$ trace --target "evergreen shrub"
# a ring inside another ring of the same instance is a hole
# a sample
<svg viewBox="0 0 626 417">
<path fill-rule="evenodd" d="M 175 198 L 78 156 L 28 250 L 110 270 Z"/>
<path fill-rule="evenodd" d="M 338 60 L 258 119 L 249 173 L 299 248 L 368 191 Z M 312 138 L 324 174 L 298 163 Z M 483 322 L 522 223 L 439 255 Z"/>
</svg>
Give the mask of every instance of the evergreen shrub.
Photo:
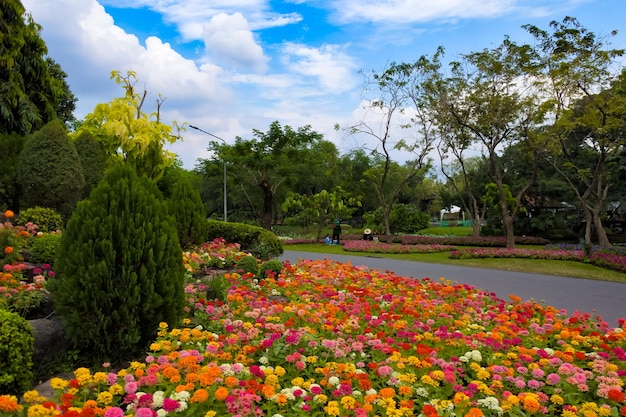
<svg viewBox="0 0 626 417">
<path fill-rule="evenodd" d="M 179 182 L 175 185 L 171 196 L 168 201 L 170 213 L 174 218 L 181 247 L 186 248 L 206 242 L 208 229 L 206 211 L 199 192 L 193 186 L 189 180 L 181 178 Z"/>
<path fill-rule="evenodd" d="M 252 252 L 256 252 L 261 260 L 265 260 L 280 256 L 283 252 L 283 247 L 281 241 L 276 235 L 269 231 L 260 227 L 240 223 L 226 222 L 214 220 L 207 220 L 208 225 L 207 240 L 212 240 L 216 238 L 223 238 L 229 243 L 240 243 L 242 251 Z"/>
<path fill-rule="evenodd" d="M 20 395 L 31 388 L 33 377 L 33 361 L 32 357 L 34 349 L 34 340 L 33 329 L 27 321 L 15 313 L 0 309 L 0 393 L 5 394 Z"/>
<path fill-rule="evenodd" d="M 44 235 L 35 237 L 32 241 L 30 248 L 30 256 L 29 261 L 33 263 L 43 264 L 45 263 L 54 265 L 57 258 L 61 242 L 61 234 L 44 234 Z"/>
<path fill-rule="evenodd" d="M 106 156 L 100 144 L 89 132 L 81 131 L 73 142 L 81 162 L 85 183 L 81 194 L 82 198 L 88 198 L 91 192 L 97 185 L 104 175 Z"/>
<path fill-rule="evenodd" d="M 16 224 L 23 226 L 30 222 L 38 226 L 37 230 L 45 233 L 59 230 L 63 228 L 63 217 L 55 209 L 48 207 L 35 206 L 27 209 L 21 210 L 16 220 Z"/>
<path fill-rule="evenodd" d="M 161 321 L 176 327 L 182 317 L 184 301 L 184 270 L 182 254 L 173 220 L 168 213 L 167 205 L 153 182 L 145 177 L 138 177 L 132 167 L 121 164 L 112 168 L 92 192 L 88 200 L 80 201 L 63 234 L 56 268 L 58 278 L 48 283 L 55 301 L 55 311 L 65 324 L 70 342 L 84 355 L 91 355 L 91 360 L 119 361 L 128 359 L 144 352 L 155 335 Z"/>
<path fill-rule="evenodd" d="M 259 271 L 259 266 L 256 258 L 252 256 L 245 256 L 238 260 L 235 266 L 235 271 L 241 271 L 244 273 L 251 273 L 256 276 Z"/>
<path fill-rule="evenodd" d="M 262 279 L 266 278 L 269 274 L 276 276 L 282 271 L 283 265 L 281 261 L 277 259 L 272 259 L 267 261 L 266 261 L 261 265 L 259 273 L 259 278 Z"/>
<path fill-rule="evenodd" d="M 68 135 L 62 122 L 55 120 L 47 124 L 32 135 L 31 139 L 24 144 L 20 157 L 18 172 L 18 179 L 23 191 L 22 198 L 23 207 L 27 208 L 38 206 L 55 208 L 65 219 L 69 217 L 80 199 L 84 184 L 84 177 L 81 162 L 75 147 Z"/>
</svg>

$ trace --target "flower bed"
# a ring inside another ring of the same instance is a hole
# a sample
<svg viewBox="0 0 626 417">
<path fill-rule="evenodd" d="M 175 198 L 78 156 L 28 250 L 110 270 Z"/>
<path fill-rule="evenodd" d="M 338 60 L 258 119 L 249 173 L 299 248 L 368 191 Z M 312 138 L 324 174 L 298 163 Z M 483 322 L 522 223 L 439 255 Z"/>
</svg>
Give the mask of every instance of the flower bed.
<svg viewBox="0 0 626 417">
<path fill-rule="evenodd" d="M 241 246 L 237 243 L 228 243 L 222 238 L 217 238 L 209 242 L 206 242 L 194 249 L 183 253 L 183 260 L 186 270 L 191 273 L 198 272 L 205 269 L 216 268 L 224 269 L 231 268 L 237 263 L 237 261 L 248 254 L 241 251 Z"/>
<path fill-rule="evenodd" d="M 344 242 L 343 247 L 344 251 L 353 252 L 384 253 L 389 254 L 416 253 L 430 253 L 451 251 L 456 249 L 456 247 L 451 245 L 431 244 L 404 245 L 402 244 L 390 244 L 372 241 L 354 240 Z"/>
<path fill-rule="evenodd" d="M 500 416 L 615 416 L 626 415 L 623 388 L 626 378 L 626 323 L 615 329 L 585 313 L 567 317 L 563 311 L 513 296 L 509 302 L 470 286 L 441 280 L 403 278 L 390 273 L 324 260 L 286 264 L 280 276 L 257 283 L 246 276 L 228 274 L 231 286 L 225 303 L 208 300 L 199 292 L 188 292 L 187 318 L 180 328 L 162 323 L 145 361 L 132 363 L 129 368 L 116 372 L 77 369 L 73 380 L 52 379 L 57 396 L 49 401 L 33 391 L 24 394 L 24 405 L 18 405 L 14 397 L 0 395 L 0 415 L 65 416 L 239 416 Z"/>
<path fill-rule="evenodd" d="M 461 236 L 457 237 L 451 236 L 404 236 L 392 236 L 388 238 L 380 235 L 379 240 L 391 239 L 390 243 L 392 242 L 406 244 L 439 244 L 463 246 L 498 247 L 506 247 L 506 237 L 483 237 Z M 550 242 L 543 238 L 524 236 L 515 236 L 515 243 L 521 245 L 544 245 Z"/>
<path fill-rule="evenodd" d="M 482 248 L 472 248 L 452 251 L 449 258 L 456 259 L 483 258 L 524 258 L 554 260 L 563 260 L 582 261 L 586 258 L 584 252 L 580 250 L 548 250 L 536 249 Z"/>
</svg>

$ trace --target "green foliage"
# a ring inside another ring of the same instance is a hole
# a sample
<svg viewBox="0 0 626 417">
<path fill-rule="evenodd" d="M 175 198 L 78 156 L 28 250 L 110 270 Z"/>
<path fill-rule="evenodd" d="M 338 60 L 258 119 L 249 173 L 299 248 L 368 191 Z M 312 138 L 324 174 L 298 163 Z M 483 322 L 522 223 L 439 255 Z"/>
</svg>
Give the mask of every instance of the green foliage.
<svg viewBox="0 0 626 417">
<path fill-rule="evenodd" d="M 60 121 L 56 120 L 47 124 L 33 135 L 31 139 L 26 142 L 20 156 L 18 176 L 23 192 L 22 201 L 25 207 L 41 206 L 54 208 L 65 217 L 69 217 L 81 195 L 84 184 L 84 178 L 80 161 L 74 145 L 67 134 L 63 125 Z"/>
<path fill-rule="evenodd" d="M 104 176 L 105 168 L 105 155 L 98 141 L 89 133 L 83 131 L 78 134 L 74 141 L 74 145 L 79 156 L 83 170 L 85 184 L 82 193 L 82 199 L 87 198 L 91 192 L 97 185 Z"/>
<path fill-rule="evenodd" d="M 30 262 L 41 264 L 48 263 L 46 264 L 54 265 L 58 255 L 62 238 L 61 234 L 46 234 L 33 238 L 30 248 Z"/>
<path fill-rule="evenodd" d="M 23 226 L 30 222 L 38 226 L 37 230 L 46 233 L 56 231 L 62 229 L 63 225 L 63 218 L 54 208 L 36 206 L 21 211 L 16 220 L 16 224 Z"/>
<path fill-rule="evenodd" d="M 349 196 L 341 187 L 337 187 L 332 193 L 325 190 L 310 196 L 291 193 L 283 203 L 281 207 L 283 211 L 292 214 L 291 218 L 294 220 L 289 223 L 304 226 L 315 225 L 317 229 L 317 239 L 321 238 L 322 230 L 332 219 L 341 218 L 348 218 L 361 203 L 354 198 Z"/>
<path fill-rule="evenodd" d="M 394 204 L 389 217 L 390 227 L 391 233 L 415 233 L 429 226 L 430 222 L 430 218 L 428 214 L 420 211 L 415 206 L 406 204 Z M 377 235 L 384 231 L 383 216 L 383 209 L 379 208 L 372 212 L 365 213 L 363 217 L 366 222 L 367 227 L 371 228 Z"/>
<path fill-rule="evenodd" d="M 0 133 L 0 155 L 2 155 L 2 162 L 0 165 L 0 211 L 9 208 L 16 210 L 19 208 L 19 202 L 21 194 L 21 189 L 19 185 L 18 178 L 19 157 L 27 138 L 17 133 L 5 134 Z"/>
<path fill-rule="evenodd" d="M 244 273 L 250 273 L 256 276 L 259 272 L 259 265 L 257 259 L 253 256 L 245 256 L 238 260 L 235 266 L 235 271 L 241 271 Z"/>
<path fill-rule="evenodd" d="M 265 279 L 267 276 L 272 275 L 276 276 L 283 270 L 283 265 L 281 261 L 277 259 L 270 259 L 270 260 L 263 262 L 259 270 L 259 274 L 258 275 L 260 279 Z"/>
<path fill-rule="evenodd" d="M 240 243 L 242 251 L 252 251 L 257 252 L 259 258 L 264 260 L 279 256 L 283 253 L 283 249 L 282 244 L 278 237 L 271 232 L 260 227 L 239 223 L 225 222 L 213 220 L 208 220 L 208 225 L 207 240 L 212 240 L 216 238 L 223 238 L 230 243 Z"/>
<path fill-rule="evenodd" d="M 209 280 L 207 284 L 206 295 L 207 299 L 213 300 L 226 301 L 227 290 L 229 286 L 228 282 L 223 275 L 215 275 Z"/>
<path fill-rule="evenodd" d="M 67 225 L 62 237 L 60 251 L 56 267 L 59 278 L 48 283 L 55 300 L 55 310 L 65 323 L 68 335 L 74 346 L 97 360 L 123 360 L 143 352 L 153 337 L 161 321 L 176 325 L 181 318 L 184 301 L 184 269 L 181 250 L 173 220 L 167 211 L 167 207 L 154 183 L 145 177 L 138 177 L 131 166 L 119 165 L 109 171 L 87 200 L 81 201 Z"/>
<path fill-rule="evenodd" d="M 208 227 L 205 209 L 199 193 L 193 186 L 189 180 L 182 178 L 175 186 L 168 202 L 170 214 L 174 217 L 180 244 L 182 248 L 188 248 L 194 245 L 199 245 L 207 240 L 207 235 Z"/>
<path fill-rule="evenodd" d="M 20 395 L 31 388 L 33 376 L 33 363 L 32 356 L 34 348 L 34 343 L 33 328 L 29 325 L 27 321 L 16 314 L 5 310 L 0 310 L 0 393 L 7 394 Z"/>
<path fill-rule="evenodd" d="M 111 71 L 111 78 L 124 89 L 125 93 L 124 97 L 117 98 L 108 103 L 97 104 L 94 111 L 86 116 L 79 130 L 90 132 L 100 143 L 107 157 L 107 164 L 112 165 L 123 162 L 134 167 L 138 173 L 156 180 L 162 176 L 165 168 L 174 162 L 174 154 L 164 149 L 164 145 L 173 143 L 182 138 L 177 134 L 173 134 L 173 128 L 160 120 L 160 107 L 166 99 L 159 95 L 157 102 L 157 112 L 149 114 L 142 111 L 142 106 L 147 93 L 145 89 L 141 95 L 134 89 L 137 79 L 135 71 L 128 71 L 126 75 L 122 75 L 119 71 Z M 174 121 L 173 126 L 179 130 L 178 124 Z"/>
<path fill-rule="evenodd" d="M 55 105 L 56 105 L 55 89 L 44 57 L 48 52 L 46 45 L 40 35 L 42 28 L 39 24 L 35 23 L 30 15 L 25 15 L 25 9 L 20 0 L 5 0 L 0 3 L 0 26 L 2 30 L 0 41 L 0 133 L 8 133 L 15 132 L 21 135 L 28 135 L 56 117 Z"/>
</svg>

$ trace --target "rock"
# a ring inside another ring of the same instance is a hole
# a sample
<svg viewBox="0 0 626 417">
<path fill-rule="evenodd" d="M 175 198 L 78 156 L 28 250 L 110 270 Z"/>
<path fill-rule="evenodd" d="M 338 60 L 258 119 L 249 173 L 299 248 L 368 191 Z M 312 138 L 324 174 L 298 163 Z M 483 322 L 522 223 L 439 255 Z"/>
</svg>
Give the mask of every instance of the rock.
<svg viewBox="0 0 626 417">
<path fill-rule="evenodd" d="M 60 319 L 56 318 L 38 319 L 28 321 L 33 328 L 34 332 L 34 341 L 33 362 L 36 367 L 51 362 L 62 353 L 68 350 L 70 345 L 67 339 L 65 329 Z"/>
</svg>

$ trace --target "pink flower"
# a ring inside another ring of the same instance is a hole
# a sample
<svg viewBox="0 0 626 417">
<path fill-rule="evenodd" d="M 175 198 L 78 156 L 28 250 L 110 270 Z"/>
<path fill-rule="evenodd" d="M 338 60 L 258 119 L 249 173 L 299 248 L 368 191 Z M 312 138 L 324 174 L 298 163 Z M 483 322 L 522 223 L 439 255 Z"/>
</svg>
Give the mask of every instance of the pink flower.
<svg viewBox="0 0 626 417">
<path fill-rule="evenodd" d="M 152 410 L 151 409 L 142 407 L 142 408 L 137 409 L 136 413 L 135 414 L 136 417 L 152 417 L 156 416 L 156 412 L 155 412 Z"/>
<path fill-rule="evenodd" d="M 377 371 L 377 374 L 380 376 L 387 376 L 393 373 L 393 368 L 387 365 L 382 365 L 384 366 L 379 367 Z"/>
<path fill-rule="evenodd" d="M 125 384 L 124 391 L 127 393 L 132 394 L 136 393 L 138 388 L 137 383 L 133 382 L 129 382 Z"/>
<path fill-rule="evenodd" d="M 180 403 L 170 398 L 165 398 L 162 407 L 165 411 L 170 412 L 174 411 L 180 407 Z"/>
<path fill-rule="evenodd" d="M 112 407 L 107 410 L 104 415 L 106 417 L 123 417 L 124 413 L 124 411 L 118 407 Z"/>
<path fill-rule="evenodd" d="M 549 385 L 556 385 L 560 383 L 561 379 L 561 378 L 558 374 L 552 373 L 547 376 L 546 381 Z"/>
</svg>

